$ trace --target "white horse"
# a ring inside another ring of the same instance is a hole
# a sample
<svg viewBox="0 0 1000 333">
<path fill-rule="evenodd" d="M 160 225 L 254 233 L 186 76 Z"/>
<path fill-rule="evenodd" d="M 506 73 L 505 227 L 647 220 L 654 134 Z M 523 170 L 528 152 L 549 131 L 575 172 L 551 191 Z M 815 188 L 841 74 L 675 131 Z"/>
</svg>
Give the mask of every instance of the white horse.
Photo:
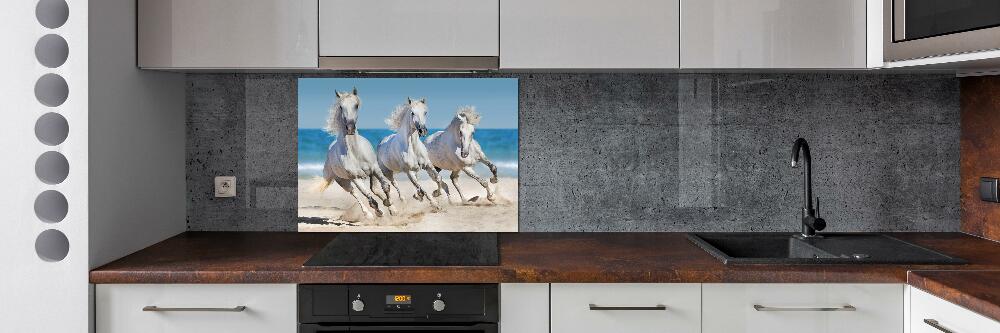
<svg viewBox="0 0 1000 333">
<path fill-rule="evenodd" d="M 397 191 L 400 201 L 404 200 L 393 175 L 398 172 L 405 173 L 418 191 L 413 197 L 421 201 L 426 196 L 434 210 L 440 210 L 440 206 L 434 197 L 441 196 L 442 183 L 431 162 L 426 147 L 419 137 L 427 134 L 426 117 L 428 110 L 426 99 L 414 100 L 407 98 L 407 103 L 399 106 L 393 112 L 385 121 L 388 126 L 396 131 L 382 140 L 377 149 L 378 163 L 385 177 Z M 433 197 L 426 195 L 426 191 L 418 182 L 417 173 L 421 170 L 425 170 L 437 186 L 433 193 Z"/>
<path fill-rule="evenodd" d="M 362 136 L 357 135 L 356 124 L 361 101 L 356 88 L 351 93 L 335 91 L 338 100 L 331 108 L 330 115 L 327 121 L 326 131 L 337 138 L 329 148 L 323 171 L 325 181 L 323 185 L 324 190 L 334 181 L 355 198 L 368 219 L 373 219 L 374 215 L 383 216 L 374 197 L 380 196 L 371 190 L 374 185 L 375 177 L 380 179 L 385 197 L 380 197 L 385 206 L 392 206 L 387 197 L 389 189 L 386 180 L 378 168 L 376 155 L 371 143 Z M 364 178 L 370 180 L 368 189 L 361 183 Z M 367 198 L 368 204 L 374 213 L 367 208 L 362 197 Z"/>
<path fill-rule="evenodd" d="M 457 182 L 460 172 L 464 172 L 481 184 L 487 190 L 487 200 L 495 202 L 495 195 L 486 181 L 475 173 L 473 166 L 477 163 L 484 163 L 492 172 L 491 183 L 498 183 L 496 166 L 489 160 L 479 144 L 473 137 L 475 126 L 480 122 L 480 115 L 476 112 L 474 107 L 468 106 L 459 109 L 449 125 L 445 130 L 436 132 L 426 139 L 426 145 L 433 163 L 436 168 L 450 171 L 450 178 L 461 200 L 465 203 L 465 198 L 460 189 Z M 474 202 L 480 197 L 476 196 L 468 200 Z"/>
</svg>

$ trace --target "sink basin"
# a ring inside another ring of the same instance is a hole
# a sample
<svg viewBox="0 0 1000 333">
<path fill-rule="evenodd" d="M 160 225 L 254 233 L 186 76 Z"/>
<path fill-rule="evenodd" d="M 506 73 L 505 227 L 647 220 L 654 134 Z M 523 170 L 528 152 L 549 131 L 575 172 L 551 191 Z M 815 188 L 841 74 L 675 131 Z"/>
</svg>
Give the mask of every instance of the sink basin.
<svg viewBox="0 0 1000 333">
<path fill-rule="evenodd" d="M 801 239 L 790 233 L 692 233 L 687 236 L 694 243 L 715 257 L 727 264 L 965 264 L 964 260 L 953 257 L 882 234 L 858 233 L 839 233 L 825 234 L 818 238 Z"/>
</svg>

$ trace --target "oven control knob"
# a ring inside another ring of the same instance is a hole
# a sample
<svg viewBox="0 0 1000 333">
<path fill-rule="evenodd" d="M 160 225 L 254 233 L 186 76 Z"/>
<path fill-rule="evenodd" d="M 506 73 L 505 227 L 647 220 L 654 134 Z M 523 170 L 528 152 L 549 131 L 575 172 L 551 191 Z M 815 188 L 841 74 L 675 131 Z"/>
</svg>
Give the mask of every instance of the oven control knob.
<svg viewBox="0 0 1000 333">
<path fill-rule="evenodd" d="M 432 305 L 434 310 L 438 312 L 442 311 L 445 309 L 446 305 L 444 301 L 439 299 L 438 300 L 434 300 Z"/>
<path fill-rule="evenodd" d="M 363 301 L 359 299 L 352 301 L 351 305 L 353 310 L 357 312 L 360 312 L 364 310 L 365 305 Z"/>
</svg>

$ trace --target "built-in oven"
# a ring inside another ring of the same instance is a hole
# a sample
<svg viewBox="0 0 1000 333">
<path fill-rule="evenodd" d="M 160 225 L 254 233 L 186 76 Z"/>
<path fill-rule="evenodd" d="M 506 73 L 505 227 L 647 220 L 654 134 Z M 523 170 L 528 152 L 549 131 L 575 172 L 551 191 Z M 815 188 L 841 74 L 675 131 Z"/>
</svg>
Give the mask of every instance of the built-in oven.
<svg viewBox="0 0 1000 333">
<path fill-rule="evenodd" d="M 298 286 L 298 305 L 299 333 L 340 332 L 366 332 L 371 333 L 416 332 L 480 333 L 498 333 L 499 299 L 497 284 L 406 284 L 402 285 L 362 284 L 304 284 Z"/>
<path fill-rule="evenodd" d="M 884 0 L 884 56 L 886 61 L 899 61 L 972 52 L 1000 49 L 1000 0 Z"/>
</svg>

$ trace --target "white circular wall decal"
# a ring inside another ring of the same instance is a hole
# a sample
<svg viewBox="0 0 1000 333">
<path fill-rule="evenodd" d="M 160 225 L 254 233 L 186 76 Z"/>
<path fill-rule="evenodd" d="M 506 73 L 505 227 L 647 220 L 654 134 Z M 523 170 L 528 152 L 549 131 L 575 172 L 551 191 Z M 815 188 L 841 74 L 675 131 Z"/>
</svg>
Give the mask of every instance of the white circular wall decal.
<svg viewBox="0 0 1000 333">
<path fill-rule="evenodd" d="M 66 197 L 60 192 L 53 190 L 45 190 L 36 197 L 34 204 L 34 209 L 37 217 L 44 222 L 51 223 L 57 223 L 62 221 L 68 214 L 68 202 Z"/>
<path fill-rule="evenodd" d="M 69 52 L 67 43 L 65 39 L 58 35 L 52 34 L 48 34 L 40 38 L 36 44 L 35 49 L 36 58 L 40 64 L 49 68 L 55 68 L 64 64 L 68 57 Z"/>
<path fill-rule="evenodd" d="M 47 151 L 39 156 L 39 157 L 36 161 L 35 168 L 36 176 L 43 182 L 50 185 L 58 184 L 62 182 L 67 178 L 69 170 L 69 165 L 68 161 L 64 155 L 55 151 Z"/>
<path fill-rule="evenodd" d="M 67 237 L 60 231 L 53 229 L 49 229 L 40 233 L 36 239 L 35 246 L 36 253 L 43 261 L 56 262 L 63 260 L 68 255 L 69 247 L 69 242 Z"/>
<path fill-rule="evenodd" d="M 65 0 L 40 0 L 36 6 L 36 18 L 41 25 L 47 28 L 54 29 L 60 27 L 67 21 L 69 13 L 69 7 Z"/>
<path fill-rule="evenodd" d="M 56 74 L 49 73 L 42 76 L 36 82 L 34 90 L 37 100 L 44 105 L 51 107 L 56 107 L 65 102 L 68 96 L 68 85 L 64 78 Z"/>
</svg>

